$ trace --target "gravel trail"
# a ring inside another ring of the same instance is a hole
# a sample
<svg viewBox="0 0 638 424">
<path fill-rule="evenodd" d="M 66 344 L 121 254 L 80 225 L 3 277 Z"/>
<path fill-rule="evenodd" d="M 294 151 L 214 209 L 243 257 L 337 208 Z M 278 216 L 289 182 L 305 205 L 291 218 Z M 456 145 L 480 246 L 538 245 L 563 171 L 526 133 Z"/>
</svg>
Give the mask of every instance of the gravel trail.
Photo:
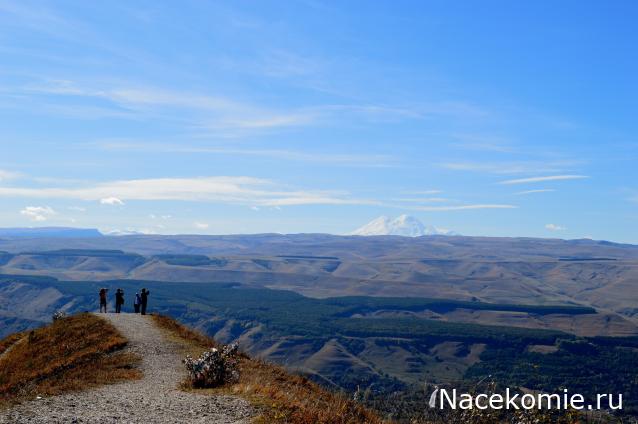
<svg viewBox="0 0 638 424">
<path fill-rule="evenodd" d="M 129 341 L 127 349 L 142 356 L 141 370 L 145 376 L 140 380 L 124 382 L 86 391 L 29 401 L 8 410 L 0 412 L 0 423 L 155 423 L 159 424 L 174 423 L 248 423 L 255 412 L 248 402 L 238 397 L 202 395 L 180 391 L 178 386 L 185 376 L 185 371 L 181 362 L 180 345 L 176 342 L 168 339 L 162 331 L 156 327 L 150 317 L 134 314 L 123 313 L 119 314 L 99 314 L 109 320 Z"/>
<path fill-rule="evenodd" d="M 20 339 L 19 339 L 12 344 L 5 350 L 0 355 L 0 359 L 1 359 L 6 355 L 13 349 L 18 345 L 21 343 L 23 343 L 27 336 L 25 336 Z"/>
</svg>

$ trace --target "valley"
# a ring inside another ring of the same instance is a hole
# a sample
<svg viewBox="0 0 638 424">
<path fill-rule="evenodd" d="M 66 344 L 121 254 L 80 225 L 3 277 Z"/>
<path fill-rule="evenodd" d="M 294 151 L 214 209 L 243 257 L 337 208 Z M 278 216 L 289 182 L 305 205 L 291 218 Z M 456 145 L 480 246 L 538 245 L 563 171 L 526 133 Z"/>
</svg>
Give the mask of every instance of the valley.
<svg viewBox="0 0 638 424">
<path fill-rule="evenodd" d="M 318 235 L 264 236 L 173 237 L 137 236 L 92 239 L 46 240 L 1 240 L 0 313 L 1 335 L 46 323 L 55 311 L 79 312 L 97 310 L 96 295 L 100 287 L 123 288 L 128 303 L 141 287 L 150 289 L 152 310 L 174 317 L 226 343 L 237 342 L 249 355 L 276 362 L 334 389 L 353 391 L 362 386 L 377 394 L 407 391 L 425 382 L 454 383 L 477 381 L 491 374 L 508 384 L 549 390 L 567 382 L 574 363 L 607 377 L 629 372 L 623 364 L 638 362 L 638 325 L 636 321 L 638 248 L 604 242 L 456 237 L 342 237 Z M 600 378 L 596 387 L 612 391 L 614 379 Z M 623 388 L 629 395 L 637 389 L 632 385 Z"/>
</svg>

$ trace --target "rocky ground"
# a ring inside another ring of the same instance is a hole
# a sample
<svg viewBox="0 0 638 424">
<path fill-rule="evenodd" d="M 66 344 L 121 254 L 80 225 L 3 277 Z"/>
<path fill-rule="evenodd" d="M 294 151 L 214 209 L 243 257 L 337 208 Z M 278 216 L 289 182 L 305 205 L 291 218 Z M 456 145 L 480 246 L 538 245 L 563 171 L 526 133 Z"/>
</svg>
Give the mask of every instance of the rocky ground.
<svg viewBox="0 0 638 424">
<path fill-rule="evenodd" d="M 105 386 L 98 389 L 32 400 L 0 413 L 0 423 L 158 423 L 248 423 L 255 412 L 247 401 L 237 397 L 201 395 L 182 391 L 177 387 L 185 377 L 185 370 L 181 362 L 180 345 L 166 337 L 164 333 L 156 327 L 149 316 L 122 313 L 100 315 L 110 321 L 129 341 L 128 349 L 142 357 L 141 369 L 144 375 L 143 379 Z"/>
</svg>

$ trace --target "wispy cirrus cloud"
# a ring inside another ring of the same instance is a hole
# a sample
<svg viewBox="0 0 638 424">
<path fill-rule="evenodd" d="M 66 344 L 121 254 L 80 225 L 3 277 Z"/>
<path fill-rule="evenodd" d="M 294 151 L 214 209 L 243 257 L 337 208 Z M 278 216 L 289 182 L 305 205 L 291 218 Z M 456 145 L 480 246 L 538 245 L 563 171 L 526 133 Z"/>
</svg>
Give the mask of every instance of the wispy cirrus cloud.
<svg viewBox="0 0 638 424">
<path fill-rule="evenodd" d="M 135 119 L 155 119 L 160 118 L 183 124 L 195 134 L 223 136 L 231 138 L 269 129 L 299 127 L 358 122 L 397 122 L 438 117 L 463 118 L 480 118 L 489 115 L 483 108 L 466 101 L 437 101 L 406 105 L 367 103 L 335 103 L 309 104 L 285 108 L 252 102 L 247 95 L 242 98 L 218 94 L 204 94 L 186 90 L 144 85 L 134 82 L 120 82 L 98 81 L 80 82 L 71 80 L 47 79 L 14 88 L 13 94 L 24 96 L 40 96 L 32 104 L 50 113 L 58 112 L 67 116 L 76 110 L 79 118 L 117 117 Z M 56 102 L 56 96 L 66 98 L 89 99 L 105 101 L 104 105 L 85 104 L 74 109 L 72 105 Z"/>
<path fill-rule="evenodd" d="M 221 95 L 201 94 L 188 91 L 129 83 L 89 82 L 81 83 L 69 80 L 48 79 L 12 89 L 17 94 L 44 97 L 39 105 L 51 114 L 57 111 L 66 116 L 73 113 L 73 108 L 67 104 L 57 104 L 56 97 L 99 100 L 108 102 L 103 106 L 85 105 L 77 109 L 78 117 L 115 117 L 135 119 L 154 119 L 161 118 L 180 122 L 196 131 L 217 130 L 252 130 L 307 125 L 315 121 L 316 113 L 310 109 L 283 110 L 259 105 Z M 84 107 L 90 108 L 88 113 Z"/>
<path fill-rule="evenodd" d="M 47 32 L 51 32 L 62 29 L 67 30 L 70 25 L 69 21 L 65 18 L 48 9 L 34 5 L 24 5 L 20 2 L 0 1 L 0 12 L 7 18 L 6 22 L 16 26 L 20 26 L 35 30 Z"/>
<path fill-rule="evenodd" d="M 209 147 L 197 145 L 144 142 L 112 140 L 114 141 L 101 141 L 94 144 L 100 148 L 111 151 L 123 151 L 167 153 L 225 155 L 236 156 L 249 156 L 262 157 L 290 161 L 313 162 L 344 166 L 379 167 L 392 167 L 398 164 L 399 159 L 391 155 L 359 153 L 361 154 L 353 154 L 308 152 L 286 149 L 266 149 L 215 147 Z"/>
<path fill-rule="evenodd" d="M 533 190 L 527 190 L 514 193 L 516 195 L 526 195 L 540 193 L 553 192 L 557 191 L 554 189 L 535 189 Z"/>
<path fill-rule="evenodd" d="M 455 202 L 455 200 L 441 197 L 411 197 L 409 198 L 396 198 L 391 200 L 399 202 L 420 203 L 436 203 L 451 202 Z"/>
<path fill-rule="evenodd" d="M 451 146 L 466 150 L 470 150 L 491 152 L 504 153 L 511 153 L 515 151 L 515 147 L 508 138 L 489 135 L 473 134 L 452 134 L 451 137 L 456 140 Z"/>
<path fill-rule="evenodd" d="M 499 182 L 499 184 L 510 185 L 522 184 L 543 182 L 554 181 L 575 180 L 582 179 L 586 179 L 590 176 L 580 175 L 551 175 L 549 176 L 544 176 L 524 178 L 507 180 Z"/>
<path fill-rule="evenodd" d="M 566 172 L 582 162 L 570 160 L 559 160 L 557 161 L 514 161 L 492 162 L 474 162 L 470 161 L 450 162 L 441 163 L 440 166 L 446 169 L 457 171 L 479 172 L 493 174 L 514 174 L 539 173 Z"/>
<path fill-rule="evenodd" d="M 66 186 L 32 187 L 0 187 L 0 197 L 23 197 L 37 199 L 64 199 L 94 201 L 107 205 L 122 205 L 129 201 L 174 201 L 205 202 L 236 205 L 274 207 L 308 205 L 363 205 L 422 211 L 449 211 L 483 209 L 513 209 L 516 205 L 483 203 L 477 204 L 466 204 L 446 199 L 429 198 L 434 203 L 454 202 L 454 204 L 441 204 L 434 206 L 423 206 L 405 201 L 392 200 L 388 201 L 356 197 L 345 191 L 335 190 L 307 190 L 293 189 L 266 179 L 243 176 L 232 177 L 228 176 L 210 176 L 190 178 L 156 178 L 110 181 L 71 187 Z"/>
<path fill-rule="evenodd" d="M 432 189 L 428 190 L 404 190 L 400 192 L 407 195 L 433 195 L 443 193 L 443 191 L 441 190 L 435 189 Z"/>
<path fill-rule="evenodd" d="M 505 204 L 467 204 L 465 205 L 456 205 L 434 206 L 425 206 L 413 207 L 412 210 L 428 212 L 445 211 L 457 211 L 468 210 L 491 209 L 515 209 L 519 207 L 515 205 Z"/>
<path fill-rule="evenodd" d="M 59 96 L 105 100 L 113 107 L 112 116 L 128 116 L 132 119 L 161 116 L 175 120 L 182 120 L 196 130 L 204 132 L 214 130 L 257 130 L 314 125 L 335 120 L 349 119 L 368 120 L 390 120 L 419 119 L 428 116 L 481 113 L 471 106 L 462 102 L 446 102 L 406 107 L 372 104 L 330 104 L 308 105 L 285 109 L 256 104 L 244 99 L 233 98 L 223 95 L 203 94 L 182 90 L 128 83 L 115 84 L 106 82 L 79 83 L 70 80 L 49 79 L 29 84 L 15 90 L 17 94 L 26 95 Z M 49 111 L 55 111 L 56 106 L 66 113 L 71 112 L 68 105 L 45 105 Z M 99 112 L 102 116 L 107 110 L 103 107 L 99 107 Z M 92 104 L 89 108 L 98 108 Z"/>
<path fill-rule="evenodd" d="M 550 223 L 545 225 L 545 228 L 550 231 L 562 231 L 566 230 L 566 227 L 559 225 Z"/>
<path fill-rule="evenodd" d="M 98 202 L 110 205 L 119 205 L 129 200 L 168 200 L 214 202 L 233 204 L 276 206 L 324 204 L 378 204 L 372 200 L 351 198 L 346 192 L 332 191 L 297 190 L 286 189 L 268 180 L 242 176 L 236 177 L 214 176 L 212 177 L 184 178 L 158 178 L 111 181 L 78 187 L 0 187 L 0 196 L 5 196 L 54 199 L 72 199 Z"/>
</svg>

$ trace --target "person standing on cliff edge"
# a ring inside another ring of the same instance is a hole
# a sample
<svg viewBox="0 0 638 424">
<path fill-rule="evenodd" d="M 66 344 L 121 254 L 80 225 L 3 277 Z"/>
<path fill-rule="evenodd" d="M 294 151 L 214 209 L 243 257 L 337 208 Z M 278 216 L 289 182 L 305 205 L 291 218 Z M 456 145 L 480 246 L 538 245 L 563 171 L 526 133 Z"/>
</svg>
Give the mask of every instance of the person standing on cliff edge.
<svg viewBox="0 0 638 424">
<path fill-rule="evenodd" d="M 141 299 L 141 314 L 144 315 L 146 314 L 147 305 L 148 301 L 148 296 L 150 295 L 150 291 L 147 291 L 146 288 L 143 288 L 140 295 Z"/>
<path fill-rule="evenodd" d="M 116 313 L 120 313 L 121 312 L 121 308 L 124 303 L 124 293 L 122 289 L 117 289 L 115 297 L 116 299 Z"/>
<path fill-rule="evenodd" d="M 139 313 L 140 313 L 141 297 L 139 293 L 140 292 L 136 293 L 135 292 L 134 305 L 134 310 L 136 314 Z"/>
<path fill-rule="evenodd" d="M 105 314 L 107 311 L 107 295 L 108 289 L 106 288 L 101 288 L 99 292 L 100 306 L 100 312 L 102 312 L 102 310 Z"/>
</svg>

